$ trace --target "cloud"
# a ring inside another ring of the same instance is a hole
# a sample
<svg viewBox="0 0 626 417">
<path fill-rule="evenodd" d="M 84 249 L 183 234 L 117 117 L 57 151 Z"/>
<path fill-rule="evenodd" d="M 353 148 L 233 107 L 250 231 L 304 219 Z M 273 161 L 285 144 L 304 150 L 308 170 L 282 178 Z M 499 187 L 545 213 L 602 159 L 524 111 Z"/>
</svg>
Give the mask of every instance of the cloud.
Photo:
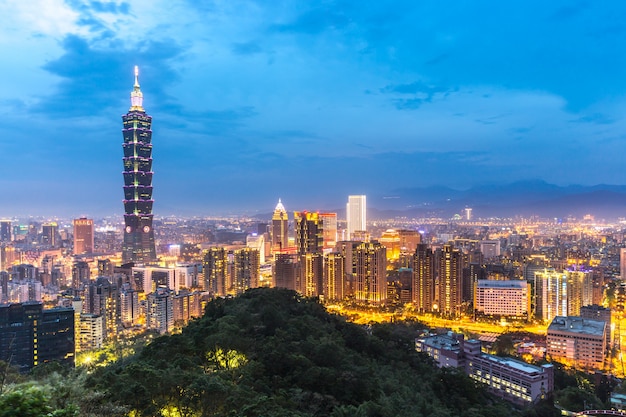
<svg viewBox="0 0 626 417">
<path fill-rule="evenodd" d="M 611 118 L 604 114 L 598 113 L 592 113 L 578 118 L 570 121 L 573 123 L 590 123 L 603 125 L 607 125 L 615 123 L 615 119 Z"/>
<path fill-rule="evenodd" d="M 262 49 L 258 43 L 254 42 L 246 42 L 242 43 L 232 43 L 231 49 L 234 54 L 241 55 L 251 55 L 261 53 Z"/>
<path fill-rule="evenodd" d="M 412 95 L 415 97 L 407 98 L 394 98 L 392 101 L 395 107 L 400 110 L 411 110 L 418 109 L 422 104 L 431 102 L 436 98 L 445 98 L 450 94 L 458 91 L 458 88 L 454 88 L 427 84 L 421 81 L 417 81 L 409 84 L 396 84 L 388 85 L 380 90 L 382 93 L 406 95 Z"/>
<path fill-rule="evenodd" d="M 143 80 L 146 74 L 151 81 L 149 89 L 152 97 L 159 97 L 153 102 L 166 103 L 172 100 L 165 92 L 166 86 L 177 79 L 177 74 L 172 65 L 172 60 L 182 55 L 183 49 L 173 41 L 146 41 L 139 50 L 125 50 L 120 44 L 113 44 L 109 47 L 97 48 L 89 44 L 84 38 L 74 35 L 68 35 L 62 43 L 64 53 L 60 57 L 45 64 L 43 68 L 47 71 L 62 78 L 57 91 L 48 96 L 41 97 L 40 102 L 34 108 L 36 112 L 56 117 L 94 116 L 101 113 L 112 106 L 118 108 L 121 99 L 128 97 L 132 84 L 132 68 L 135 63 L 140 65 Z M 128 78 L 123 78 L 120 74 L 128 74 Z"/>
<path fill-rule="evenodd" d="M 306 11 L 297 16 L 294 20 L 288 23 L 274 24 L 270 26 L 270 31 L 288 33 L 297 33 L 311 35 L 319 34 L 327 30 L 336 29 L 341 29 L 347 26 L 352 20 L 339 10 L 330 5 L 326 5 L 326 7 L 320 6 Z"/>
</svg>

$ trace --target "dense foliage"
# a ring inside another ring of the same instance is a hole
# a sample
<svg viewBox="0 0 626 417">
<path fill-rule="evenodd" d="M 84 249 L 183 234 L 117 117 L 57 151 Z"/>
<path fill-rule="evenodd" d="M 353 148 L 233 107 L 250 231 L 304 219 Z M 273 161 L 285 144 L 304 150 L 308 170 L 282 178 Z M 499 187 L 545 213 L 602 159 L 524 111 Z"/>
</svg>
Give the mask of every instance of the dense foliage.
<svg viewBox="0 0 626 417">
<path fill-rule="evenodd" d="M 316 301 L 303 298 L 291 291 L 275 289 L 254 289 L 234 299 L 219 299 L 209 303 L 204 317 L 188 325 L 181 334 L 158 338 L 135 357 L 97 371 L 91 376 L 90 385 L 95 392 L 103 392 L 108 401 L 136 416 L 438 416 L 500 416 L 517 414 L 509 405 L 495 400 L 463 374 L 455 370 L 434 368 L 430 360 L 414 350 L 415 329 L 409 325 L 389 324 L 367 328 L 348 323 L 340 317 L 328 314 Z"/>
</svg>

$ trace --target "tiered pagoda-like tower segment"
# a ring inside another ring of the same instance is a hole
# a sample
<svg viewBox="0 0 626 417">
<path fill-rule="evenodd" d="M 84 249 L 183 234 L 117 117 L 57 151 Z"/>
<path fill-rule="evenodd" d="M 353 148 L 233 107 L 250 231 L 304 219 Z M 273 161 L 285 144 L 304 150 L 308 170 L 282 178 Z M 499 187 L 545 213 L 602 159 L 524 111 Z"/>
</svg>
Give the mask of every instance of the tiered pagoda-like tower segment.
<svg viewBox="0 0 626 417">
<path fill-rule="evenodd" d="M 153 204 L 152 195 L 152 163 L 151 124 L 152 118 L 145 111 L 143 107 L 143 96 L 138 81 L 138 68 L 135 66 L 135 81 L 134 88 L 131 94 L 131 106 L 128 113 L 122 116 L 123 122 L 123 133 L 124 197 L 125 221 L 124 240 L 122 250 L 122 257 L 124 262 L 146 263 L 156 260 L 154 233 L 152 226 L 153 220 L 152 208 Z"/>
</svg>

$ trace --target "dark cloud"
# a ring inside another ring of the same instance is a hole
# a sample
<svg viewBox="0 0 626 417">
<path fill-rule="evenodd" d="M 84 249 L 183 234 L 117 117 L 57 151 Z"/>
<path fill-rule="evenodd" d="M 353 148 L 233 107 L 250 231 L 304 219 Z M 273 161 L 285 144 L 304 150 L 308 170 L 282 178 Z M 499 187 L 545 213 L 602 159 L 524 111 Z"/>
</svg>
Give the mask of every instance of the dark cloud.
<svg viewBox="0 0 626 417">
<path fill-rule="evenodd" d="M 594 113 L 592 114 L 586 115 L 570 121 L 573 123 L 590 123 L 603 125 L 607 125 L 615 123 L 615 120 L 603 114 L 599 113 Z"/>
<path fill-rule="evenodd" d="M 289 33 L 298 33 L 311 35 L 318 34 L 331 29 L 341 29 L 347 26 L 352 20 L 339 10 L 330 5 L 324 5 L 308 10 L 296 17 L 292 22 L 280 24 L 275 24 L 270 26 L 270 31 Z"/>
<path fill-rule="evenodd" d="M 448 87 L 432 85 L 419 81 L 408 84 L 401 84 L 389 85 L 381 89 L 380 92 L 390 94 L 411 95 L 414 97 L 406 98 L 405 97 L 392 99 L 392 102 L 397 109 L 402 110 L 413 110 L 419 108 L 422 104 L 431 102 L 436 98 L 444 98 L 454 92 L 458 91 L 458 89 Z"/>
<path fill-rule="evenodd" d="M 34 111 L 55 117 L 95 116 L 112 106 L 116 108 L 120 108 L 120 101 L 127 97 L 132 87 L 132 66 L 138 64 L 141 69 L 141 81 L 150 84 L 149 94 L 154 102 L 167 103 L 173 100 L 164 92 L 165 87 L 177 79 L 178 75 L 172 66 L 172 60 L 182 55 L 183 50 L 175 41 L 147 41 L 137 49 L 129 50 L 118 44 L 112 44 L 106 47 L 96 47 L 88 44 L 87 40 L 75 35 L 65 37 L 62 46 L 65 52 L 57 59 L 49 62 L 42 68 L 62 79 L 58 86 L 58 90 L 51 95 L 42 98 Z"/>
<path fill-rule="evenodd" d="M 255 42 L 247 42 L 243 43 L 232 43 L 231 49 L 234 54 L 241 55 L 251 55 L 260 53 L 262 50 L 261 46 Z"/>
</svg>

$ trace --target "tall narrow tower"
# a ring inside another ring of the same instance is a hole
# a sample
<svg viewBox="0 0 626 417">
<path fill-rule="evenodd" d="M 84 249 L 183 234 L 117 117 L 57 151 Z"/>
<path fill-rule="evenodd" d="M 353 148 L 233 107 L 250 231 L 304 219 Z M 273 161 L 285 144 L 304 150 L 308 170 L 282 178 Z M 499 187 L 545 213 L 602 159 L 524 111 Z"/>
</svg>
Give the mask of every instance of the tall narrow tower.
<svg viewBox="0 0 626 417">
<path fill-rule="evenodd" d="M 348 202 L 346 207 L 347 227 L 347 239 L 352 239 L 355 232 L 366 232 L 366 195 L 350 195 L 348 198 Z"/>
<path fill-rule="evenodd" d="M 131 262 L 144 263 L 156 260 L 156 254 L 153 229 L 152 198 L 152 163 L 151 124 L 152 118 L 145 111 L 143 107 L 143 97 L 138 80 L 138 67 L 135 67 L 135 81 L 133 90 L 131 94 L 131 106 L 128 113 L 122 116 L 123 122 L 123 134 L 124 196 L 125 220 L 124 239 L 122 250 L 122 257 L 124 262 Z"/>
</svg>

